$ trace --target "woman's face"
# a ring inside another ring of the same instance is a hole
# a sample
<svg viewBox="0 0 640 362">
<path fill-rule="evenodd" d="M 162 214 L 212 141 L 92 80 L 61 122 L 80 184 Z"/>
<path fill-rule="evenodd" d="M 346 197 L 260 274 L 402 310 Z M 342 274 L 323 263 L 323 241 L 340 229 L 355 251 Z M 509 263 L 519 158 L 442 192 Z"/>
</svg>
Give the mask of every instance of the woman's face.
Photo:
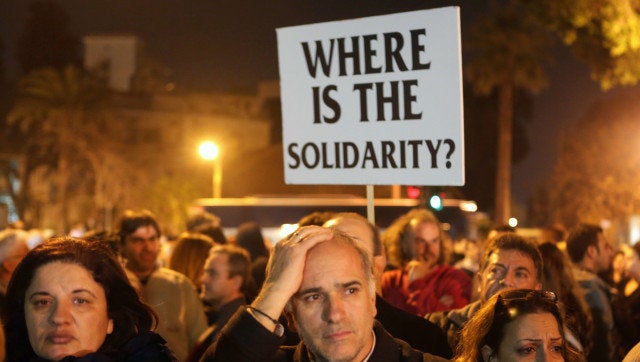
<svg viewBox="0 0 640 362">
<path fill-rule="evenodd" d="M 25 317 L 30 343 L 37 356 L 50 360 L 59 360 L 66 356 L 82 356 L 98 350 L 103 343 L 107 335 L 113 331 L 113 321 L 108 317 L 106 296 L 103 288 L 93 278 L 90 272 L 78 264 L 67 262 L 51 262 L 38 268 L 31 283 L 26 292 L 25 299 Z"/>
<path fill-rule="evenodd" d="M 555 317 L 550 313 L 543 313 L 537 313 L 527 314 L 516 318 L 505 326 L 504 337 L 498 349 L 498 353 L 493 355 L 489 360 L 503 362 L 536 361 L 564 361 L 563 352 L 564 344 L 562 335 Z"/>
</svg>

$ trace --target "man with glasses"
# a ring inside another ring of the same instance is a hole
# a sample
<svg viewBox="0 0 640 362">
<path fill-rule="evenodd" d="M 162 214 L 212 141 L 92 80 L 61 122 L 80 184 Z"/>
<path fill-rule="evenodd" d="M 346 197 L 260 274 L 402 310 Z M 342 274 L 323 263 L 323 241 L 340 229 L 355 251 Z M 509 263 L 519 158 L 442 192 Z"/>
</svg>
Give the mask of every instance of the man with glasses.
<svg viewBox="0 0 640 362">
<path fill-rule="evenodd" d="M 587 357 L 588 361 L 613 361 L 616 341 L 613 315 L 610 302 L 612 294 L 611 288 L 596 273 L 608 270 L 612 261 L 612 250 L 604 235 L 602 227 L 596 225 L 583 223 L 578 225 L 571 230 L 566 241 L 567 252 L 574 265 L 573 274 L 584 293 L 585 299 L 592 315 L 594 331 L 592 349 Z"/>
<path fill-rule="evenodd" d="M 542 257 L 535 244 L 514 233 L 509 232 L 503 233 L 488 241 L 484 248 L 484 254 L 481 260 L 482 264 L 477 275 L 479 300 L 459 309 L 428 314 L 424 317 L 438 325 L 446 332 L 450 346 L 455 351 L 459 342 L 460 332 L 469 320 L 491 296 L 502 290 L 511 289 L 529 289 L 540 290 L 542 275 Z"/>
</svg>

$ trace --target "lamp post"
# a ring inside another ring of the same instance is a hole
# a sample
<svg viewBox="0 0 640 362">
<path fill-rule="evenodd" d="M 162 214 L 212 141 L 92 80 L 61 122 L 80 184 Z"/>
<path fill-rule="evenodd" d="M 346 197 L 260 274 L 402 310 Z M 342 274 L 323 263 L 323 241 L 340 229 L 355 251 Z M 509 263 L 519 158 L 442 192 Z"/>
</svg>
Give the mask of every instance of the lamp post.
<svg viewBox="0 0 640 362">
<path fill-rule="evenodd" d="M 206 160 L 211 160 L 213 165 L 212 186 L 212 194 L 213 198 L 221 198 L 222 167 L 221 163 L 221 159 L 219 151 L 219 147 L 214 143 L 210 141 L 206 141 L 201 143 L 199 147 L 199 153 L 202 158 Z"/>
</svg>

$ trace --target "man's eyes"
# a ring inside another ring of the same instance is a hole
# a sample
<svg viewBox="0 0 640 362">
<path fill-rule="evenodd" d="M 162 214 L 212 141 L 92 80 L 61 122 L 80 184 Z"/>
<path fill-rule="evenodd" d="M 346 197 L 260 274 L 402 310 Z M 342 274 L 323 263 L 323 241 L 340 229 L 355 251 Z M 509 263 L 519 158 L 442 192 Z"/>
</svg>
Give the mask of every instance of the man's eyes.
<svg viewBox="0 0 640 362">
<path fill-rule="evenodd" d="M 318 300 L 321 298 L 321 295 L 316 293 L 317 294 L 310 294 L 303 296 L 303 300 L 307 302 L 317 301 Z"/>
<path fill-rule="evenodd" d="M 302 296 L 302 300 L 306 302 L 312 302 L 320 300 L 324 297 L 322 293 L 313 293 L 311 294 L 306 294 Z M 349 287 L 344 289 L 344 291 L 343 291 L 345 295 L 354 295 L 359 293 L 361 289 L 360 287 Z"/>
<path fill-rule="evenodd" d="M 158 240 L 158 238 L 156 237 L 152 237 L 147 239 L 141 238 L 132 238 L 129 240 L 133 243 L 142 243 L 147 241 L 152 242 L 154 242 Z"/>
<path fill-rule="evenodd" d="M 353 294 L 357 294 L 360 290 L 360 288 L 354 287 L 350 287 L 345 290 L 345 294 L 351 295 Z"/>
<path fill-rule="evenodd" d="M 490 275 L 493 276 L 500 276 L 504 274 L 506 270 L 507 269 L 500 267 L 496 266 L 490 269 Z"/>
</svg>

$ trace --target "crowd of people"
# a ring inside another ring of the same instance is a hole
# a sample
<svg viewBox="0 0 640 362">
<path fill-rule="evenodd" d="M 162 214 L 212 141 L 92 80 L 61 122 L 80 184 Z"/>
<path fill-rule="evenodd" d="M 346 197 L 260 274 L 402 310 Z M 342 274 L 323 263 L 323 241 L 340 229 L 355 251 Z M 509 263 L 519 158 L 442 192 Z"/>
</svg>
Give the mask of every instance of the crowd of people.
<svg viewBox="0 0 640 362">
<path fill-rule="evenodd" d="M 566 232 L 556 225 L 546 228 L 538 239 L 520 236 L 515 230 L 499 227 L 480 240 L 451 240 L 434 214 L 425 209 L 413 209 L 382 231 L 358 213 L 320 211 L 300 218 L 296 231 L 276 242 L 264 239 L 259 225 L 249 219 L 232 235 L 225 235 L 220 218 L 207 213 L 194 215 L 176 238 L 167 238 L 153 213 L 145 210 L 123 212 L 113 231 L 94 230 L 82 234 L 48 237 L 33 245 L 27 232 L 13 226 L 0 232 L 0 360 L 13 361 L 451 361 L 640 361 L 640 245 L 612 245 L 599 225 L 579 224 Z"/>
</svg>

